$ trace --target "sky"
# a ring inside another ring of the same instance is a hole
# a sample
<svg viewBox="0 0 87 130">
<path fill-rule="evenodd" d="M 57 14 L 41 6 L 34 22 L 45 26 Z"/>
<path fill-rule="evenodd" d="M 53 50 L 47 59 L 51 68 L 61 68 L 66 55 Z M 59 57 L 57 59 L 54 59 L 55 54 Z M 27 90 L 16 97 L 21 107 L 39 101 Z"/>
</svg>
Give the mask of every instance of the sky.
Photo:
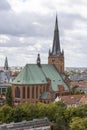
<svg viewBox="0 0 87 130">
<path fill-rule="evenodd" d="M 64 49 L 65 61 L 65 67 L 87 67 L 87 0 L 0 0 L 0 66 L 4 65 L 5 58 L 7 55 L 9 67 L 10 66 L 24 66 L 28 63 L 30 64 L 32 63 L 36 64 L 37 54 L 40 53 L 41 63 L 48 63 L 48 53 L 49 49 L 52 49 L 54 30 L 56 14 L 57 14 L 58 20 L 59 32 L 60 38 L 60 42 L 61 50 Z"/>
</svg>

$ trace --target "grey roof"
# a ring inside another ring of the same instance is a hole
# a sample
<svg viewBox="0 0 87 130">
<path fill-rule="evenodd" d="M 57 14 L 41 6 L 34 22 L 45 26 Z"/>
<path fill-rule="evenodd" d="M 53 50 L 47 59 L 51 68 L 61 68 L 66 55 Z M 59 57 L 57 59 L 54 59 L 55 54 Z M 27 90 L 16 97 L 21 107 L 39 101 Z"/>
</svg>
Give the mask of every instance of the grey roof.
<svg viewBox="0 0 87 130">
<path fill-rule="evenodd" d="M 69 78 L 71 81 L 78 81 L 83 80 L 87 80 L 87 74 L 81 74 L 75 73 L 77 74 L 70 75 Z"/>
<path fill-rule="evenodd" d="M 12 122 L 14 123 L 6 124 L 4 124 L 0 125 L 0 130 L 26 130 L 30 129 L 35 130 L 37 129 L 38 130 L 38 128 L 41 129 L 39 128 L 43 129 L 42 128 L 46 129 L 48 126 L 48 130 L 50 127 L 50 123 L 48 119 L 49 118 L 46 118 L 42 119 L 35 119 L 31 121 L 24 121 L 16 123 Z"/>
<path fill-rule="evenodd" d="M 1 71 L 0 74 L 0 83 L 4 83 L 5 82 L 9 83 L 11 76 L 10 77 L 10 72 L 9 71 L 3 72 L 5 71 Z"/>
<path fill-rule="evenodd" d="M 56 18 L 55 26 L 54 35 L 53 43 L 52 52 L 52 56 L 55 56 L 59 53 L 61 53 L 60 45 L 59 34 L 58 26 L 57 15 Z"/>
</svg>

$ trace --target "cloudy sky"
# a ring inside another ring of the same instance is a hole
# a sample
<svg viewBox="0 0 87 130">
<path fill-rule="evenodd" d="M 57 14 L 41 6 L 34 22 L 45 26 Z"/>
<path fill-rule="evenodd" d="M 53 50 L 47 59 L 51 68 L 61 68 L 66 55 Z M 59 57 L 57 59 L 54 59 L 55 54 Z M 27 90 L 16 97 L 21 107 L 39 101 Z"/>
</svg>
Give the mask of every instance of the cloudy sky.
<svg viewBox="0 0 87 130">
<path fill-rule="evenodd" d="M 7 55 L 8 58 L 9 66 L 23 66 L 27 63 L 36 63 L 37 54 L 40 53 L 41 55 L 41 62 L 43 63 L 47 63 L 48 52 L 49 48 L 51 49 L 53 43 L 53 39 L 55 20 L 56 14 L 57 12 L 60 37 L 61 50 L 62 49 L 64 49 L 65 55 L 65 66 L 72 67 L 79 67 L 77 66 L 83 67 L 87 67 L 87 0 L 0 0 L 0 66 L 4 66 L 4 60 Z"/>
</svg>

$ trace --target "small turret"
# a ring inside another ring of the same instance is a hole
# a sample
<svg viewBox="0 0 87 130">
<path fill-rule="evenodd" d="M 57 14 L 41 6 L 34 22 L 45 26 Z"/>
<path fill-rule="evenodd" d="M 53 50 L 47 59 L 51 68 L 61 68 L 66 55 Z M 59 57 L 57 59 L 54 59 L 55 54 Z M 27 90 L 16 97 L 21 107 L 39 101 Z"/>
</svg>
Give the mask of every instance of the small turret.
<svg viewBox="0 0 87 130">
<path fill-rule="evenodd" d="M 37 64 L 40 68 L 41 67 L 41 63 L 40 54 L 38 54 L 37 60 Z"/>
</svg>

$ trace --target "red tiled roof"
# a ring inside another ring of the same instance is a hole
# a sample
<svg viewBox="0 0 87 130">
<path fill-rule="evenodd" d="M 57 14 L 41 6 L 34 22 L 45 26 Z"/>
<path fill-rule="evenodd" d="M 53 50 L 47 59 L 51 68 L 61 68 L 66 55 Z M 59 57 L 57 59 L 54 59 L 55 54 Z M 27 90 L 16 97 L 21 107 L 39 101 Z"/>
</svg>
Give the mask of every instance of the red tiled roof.
<svg viewBox="0 0 87 130">
<path fill-rule="evenodd" d="M 65 104 L 69 105 L 72 105 L 80 102 L 80 99 L 84 96 L 82 95 L 68 95 L 66 96 L 60 96 L 61 102 L 62 100 Z"/>
</svg>

